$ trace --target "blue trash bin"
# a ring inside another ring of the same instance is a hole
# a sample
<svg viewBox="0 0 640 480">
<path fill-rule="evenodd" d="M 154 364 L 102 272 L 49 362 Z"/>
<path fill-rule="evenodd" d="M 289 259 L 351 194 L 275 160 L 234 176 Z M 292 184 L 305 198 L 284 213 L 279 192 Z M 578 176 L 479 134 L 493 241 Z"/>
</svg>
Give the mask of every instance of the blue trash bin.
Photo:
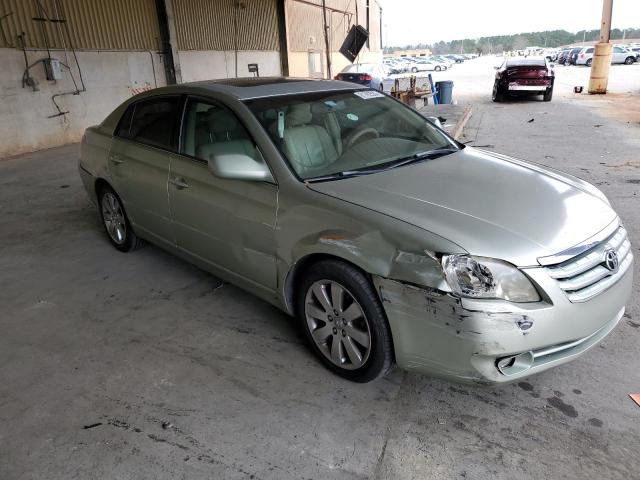
<svg viewBox="0 0 640 480">
<path fill-rule="evenodd" d="M 438 97 L 438 102 L 441 104 L 451 104 L 452 102 L 453 81 L 440 81 L 436 83 L 436 89 Z"/>
</svg>

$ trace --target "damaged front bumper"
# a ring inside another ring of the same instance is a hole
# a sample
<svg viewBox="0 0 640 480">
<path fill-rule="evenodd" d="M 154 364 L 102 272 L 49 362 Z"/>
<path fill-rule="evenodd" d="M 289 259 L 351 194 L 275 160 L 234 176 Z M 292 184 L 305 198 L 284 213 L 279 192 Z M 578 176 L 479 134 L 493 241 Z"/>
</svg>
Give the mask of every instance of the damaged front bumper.
<svg viewBox="0 0 640 480">
<path fill-rule="evenodd" d="M 543 301 L 532 303 L 515 303 L 499 300 L 483 300 L 460 298 L 435 289 L 422 288 L 401 282 L 375 276 L 374 281 L 391 327 L 397 363 L 402 368 L 465 383 L 498 384 L 511 382 L 572 360 L 596 344 L 612 331 L 624 313 L 624 306 L 630 295 L 632 284 L 632 267 L 609 289 L 585 303 L 571 303 L 556 281 L 550 278 L 542 268 L 525 269 L 527 274 L 545 294 Z"/>
</svg>

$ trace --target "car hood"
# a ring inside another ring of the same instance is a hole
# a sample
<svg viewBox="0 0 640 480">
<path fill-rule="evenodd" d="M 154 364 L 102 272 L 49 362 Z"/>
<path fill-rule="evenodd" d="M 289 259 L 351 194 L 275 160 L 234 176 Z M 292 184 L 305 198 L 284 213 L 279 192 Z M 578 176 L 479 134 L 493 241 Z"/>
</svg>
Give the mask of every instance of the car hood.
<svg viewBox="0 0 640 480">
<path fill-rule="evenodd" d="M 536 266 L 538 258 L 555 254 L 580 243 L 602 230 L 617 218 L 603 194 L 589 183 L 553 170 L 501 155 L 467 147 L 453 154 L 379 173 L 327 182 L 311 183 L 309 189 L 344 200 L 401 220 L 446 238 L 455 243 L 471 254 L 503 259 L 518 266 Z"/>
</svg>

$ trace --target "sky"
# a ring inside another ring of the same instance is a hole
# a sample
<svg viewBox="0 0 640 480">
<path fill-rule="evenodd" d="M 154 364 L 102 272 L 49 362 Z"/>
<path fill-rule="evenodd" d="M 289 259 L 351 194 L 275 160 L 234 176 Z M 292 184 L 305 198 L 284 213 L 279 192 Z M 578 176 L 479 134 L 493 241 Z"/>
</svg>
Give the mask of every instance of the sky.
<svg viewBox="0 0 640 480">
<path fill-rule="evenodd" d="M 563 29 L 572 32 L 583 30 L 599 29 L 602 12 L 602 0 L 451 0 L 441 1 L 419 0 L 377 0 L 383 9 L 383 27 L 386 31 L 386 36 L 383 40 L 385 46 L 400 46 L 408 44 L 428 43 L 486 36 Z M 640 28 L 640 0 L 613 0 L 612 28 Z"/>
</svg>

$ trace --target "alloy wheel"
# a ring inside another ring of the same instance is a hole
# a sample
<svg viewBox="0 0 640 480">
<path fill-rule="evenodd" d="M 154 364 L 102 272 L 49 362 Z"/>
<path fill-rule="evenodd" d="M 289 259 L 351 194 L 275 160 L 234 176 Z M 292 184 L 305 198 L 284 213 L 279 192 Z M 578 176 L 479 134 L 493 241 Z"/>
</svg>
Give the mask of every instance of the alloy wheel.
<svg viewBox="0 0 640 480">
<path fill-rule="evenodd" d="M 112 192 L 106 192 L 102 197 L 102 216 L 107 232 L 112 240 L 121 246 L 126 240 L 126 235 L 127 231 L 126 222 L 123 210 L 117 197 Z"/>
<path fill-rule="evenodd" d="M 354 370 L 363 366 L 369 357 L 371 349 L 371 332 L 367 318 L 362 308 L 351 293 L 343 286 L 332 280 L 320 280 L 313 283 L 307 292 L 305 300 L 305 317 L 309 331 L 314 342 L 325 357 L 335 365 L 343 369 Z"/>
</svg>

